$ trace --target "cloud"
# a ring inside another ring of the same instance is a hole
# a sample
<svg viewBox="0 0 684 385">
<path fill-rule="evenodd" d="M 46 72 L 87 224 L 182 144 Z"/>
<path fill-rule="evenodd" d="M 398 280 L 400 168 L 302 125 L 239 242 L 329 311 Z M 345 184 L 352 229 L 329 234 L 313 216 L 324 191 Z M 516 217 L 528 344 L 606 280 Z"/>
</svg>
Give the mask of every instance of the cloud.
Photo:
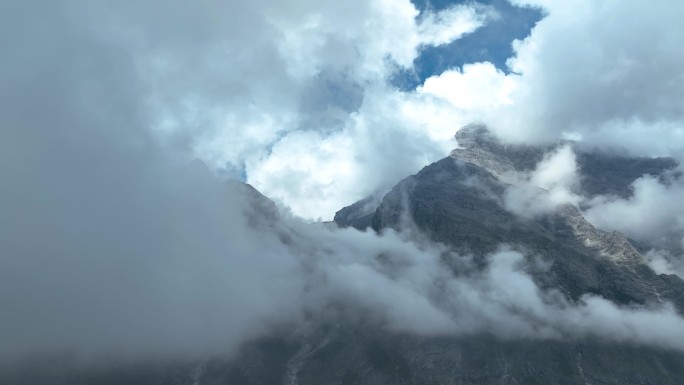
<svg viewBox="0 0 684 385">
<path fill-rule="evenodd" d="M 4 35 L 22 36 L 26 44 L 12 46 L 16 66 L 6 66 L 7 90 L 23 87 L 16 79 L 39 79 L 27 73 L 46 73 L 45 68 L 83 56 L 82 33 L 91 44 L 105 46 L 113 59 L 106 64 L 117 67 L 129 61 L 128 73 L 118 79 L 139 94 L 139 112 L 169 146 L 202 159 L 222 176 L 242 177 L 302 217 L 330 219 L 336 207 L 343 207 L 447 154 L 453 144 L 447 141 L 459 127 L 472 122 L 485 122 L 501 136 L 514 141 L 550 142 L 564 136 L 580 138 L 583 147 L 623 147 L 635 154 L 681 155 L 682 132 L 681 89 L 676 17 L 680 5 L 664 2 L 642 10 L 638 4 L 580 2 L 576 7 L 553 1 L 520 3 L 545 9 L 546 15 L 525 39 L 516 43 L 508 75 L 488 63 L 473 63 L 437 74 L 413 91 L 400 92 L 387 83 L 398 69 L 410 72 L 423 47 L 444 44 L 474 31 L 498 17 L 491 7 L 468 4 L 420 14 L 409 1 L 356 1 L 337 4 L 301 0 L 284 3 L 271 1 L 245 4 L 226 2 L 187 5 L 176 1 L 163 7 L 148 4 L 112 9 L 102 4 L 84 5 L 69 1 L 56 2 L 25 25 L 19 25 L 16 17 L 5 16 Z M 302 153 L 287 146 L 296 142 L 307 148 L 326 148 L 347 142 L 332 157 L 328 149 L 316 156 L 319 167 L 283 167 L 270 182 L 263 171 Z M 306 186 L 319 191 L 314 204 L 285 183 Z M 377 170 L 371 173 L 359 171 L 330 175 L 336 161 L 353 166 L 351 170 Z M 378 151 L 383 147 L 403 150 L 400 163 L 390 150 Z M 49 37 L 41 25 L 52 25 L 60 31 Z M 17 1 L 15 14 L 29 12 Z M 625 32 L 623 25 L 644 26 Z M 15 70 L 27 76 L 9 75 Z M 50 47 L 67 47 L 62 52 Z"/>
<path fill-rule="evenodd" d="M 644 246 L 651 249 L 645 256 L 652 268 L 658 273 L 677 274 L 682 276 L 684 261 L 684 206 L 680 200 L 684 193 L 684 185 L 681 179 L 674 174 L 660 178 L 647 175 L 635 180 L 632 184 L 633 195 L 628 198 L 622 198 L 611 196 L 599 196 L 587 201 L 583 215 L 598 227 L 603 229 L 620 231 Z"/>
<path fill-rule="evenodd" d="M 684 94 L 683 82 L 676 80 L 684 77 L 681 66 L 682 54 L 677 48 L 680 25 L 676 20 L 684 11 L 681 5 L 666 1 L 659 1 L 646 7 L 642 4 L 616 1 L 600 2 L 582 1 L 570 4 L 562 1 L 512 1 L 515 5 L 539 8 L 546 14 L 533 28 L 528 37 L 514 42 L 514 54 L 507 63 L 511 73 L 497 72 L 488 62 L 467 64 L 462 68 L 435 75 L 425 81 L 424 88 L 450 101 L 457 108 L 467 105 L 476 121 L 485 123 L 501 137 L 509 142 L 551 143 L 563 138 L 579 138 L 581 147 L 618 150 L 644 156 L 672 156 L 681 158 L 683 138 L 684 110 L 678 102 Z M 472 101 L 488 100 L 488 108 L 480 109 L 481 103 L 467 104 Z M 488 92 L 470 88 L 469 84 L 482 84 Z M 626 28 L 629 24 L 639 28 Z"/>
<path fill-rule="evenodd" d="M 577 139 L 576 148 L 585 151 L 605 151 L 642 156 L 671 156 L 682 162 L 684 138 L 684 110 L 679 102 L 684 94 L 683 77 L 681 50 L 677 49 L 677 37 L 682 27 L 676 20 L 684 11 L 681 4 L 659 1 L 645 6 L 639 3 L 581 1 L 571 4 L 561 1 L 512 1 L 516 5 L 534 7 L 544 11 L 545 17 L 536 24 L 528 37 L 514 43 L 515 54 L 507 62 L 512 73 L 497 72 L 489 63 L 472 64 L 427 79 L 422 89 L 449 102 L 453 109 L 466 109 L 471 120 L 484 123 L 505 141 L 530 144 L 554 143 L 560 139 Z M 659 183 L 656 179 L 645 177 L 634 184 L 636 197 L 627 200 L 614 197 L 601 197 L 592 201 L 569 194 L 573 189 L 556 189 L 558 200 L 592 206 L 584 212 L 593 223 L 606 230 L 617 230 L 676 257 L 681 254 L 680 182 Z M 547 200 L 537 198 L 538 189 L 509 189 L 508 204 L 521 213 L 548 209 Z"/>
<path fill-rule="evenodd" d="M 308 218 L 330 218 L 334 212 L 358 199 L 378 191 L 386 191 L 403 178 L 419 170 L 426 165 L 443 157 L 454 146 L 453 135 L 454 127 L 459 127 L 468 121 L 464 114 L 444 107 L 442 102 L 429 95 L 421 94 L 388 93 L 386 87 L 367 89 L 364 102 L 357 113 L 353 114 L 341 130 L 327 133 L 298 131 L 286 134 L 271 150 L 268 156 L 247 164 L 248 181 L 274 199 L 293 209 L 296 214 Z M 313 200 L 302 199 L 304 190 L 310 193 Z"/>
<path fill-rule="evenodd" d="M 0 173 L 4 181 L 0 193 L 0 251 L 3 267 L 0 272 L 0 289 L 2 356 L 73 349 L 106 353 L 153 353 L 224 349 L 260 331 L 270 318 L 289 312 L 279 304 L 292 303 L 297 280 L 284 279 L 282 274 L 298 268 L 273 249 L 260 250 L 242 208 L 248 205 L 244 194 L 179 171 L 188 158 L 158 143 L 149 103 L 146 75 L 140 71 L 139 63 L 117 43 L 89 30 L 91 19 L 81 18 L 89 6 L 52 2 L 28 19 L 3 11 L 2 36 L 21 36 L 21 44 L 10 44 L 0 78 L 5 85 L 0 92 Z M 269 266 L 282 271 L 270 277 L 259 266 Z M 22 2 L 13 5 L 16 12 L 29 11 Z"/>
<path fill-rule="evenodd" d="M 593 225 L 602 230 L 620 232 L 638 242 L 640 246 L 651 250 L 645 254 L 647 263 L 658 273 L 681 274 L 681 267 L 684 260 L 684 208 L 679 197 L 684 194 L 680 171 L 673 170 L 659 176 L 645 175 L 635 180 L 630 187 L 630 193 L 628 197 L 605 195 L 590 197 L 584 196 L 578 187 L 582 176 L 579 171 L 575 154 L 571 144 L 566 144 L 558 147 L 545 155 L 532 171 L 525 173 L 512 173 L 503 177 L 504 182 L 510 183 L 504 194 L 503 203 L 508 210 L 525 217 L 533 217 L 554 211 L 559 206 L 569 204 L 581 209 L 583 216 Z"/>
<path fill-rule="evenodd" d="M 678 64 L 682 59 L 681 51 L 676 49 L 676 38 L 682 28 L 677 20 L 684 10 L 681 4 L 665 1 L 651 2 L 647 8 L 641 4 L 616 1 L 600 2 L 582 1 L 570 4 L 562 1 L 518 1 L 514 3 L 543 7 L 549 14 L 534 27 L 529 37 L 515 44 L 516 55 L 509 60 L 509 65 L 516 74 L 517 87 L 512 96 L 514 102 L 507 117 L 495 124 L 501 134 L 512 140 L 525 141 L 555 140 L 565 133 L 579 134 L 587 146 L 623 147 L 634 153 L 645 155 L 676 155 L 681 152 L 682 134 L 681 125 L 684 120 L 684 110 L 677 101 L 684 95 L 681 79 L 684 73 Z"/>
<path fill-rule="evenodd" d="M 358 147 L 367 140 L 375 140 L 356 125 L 372 119 L 376 130 L 383 132 L 382 142 L 404 147 L 403 136 L 416 137 L 409 126 L 375 114 L 395 108 L 395 99 L 410 100 L 387 84 L 387 78 L 398 68 L 410 68 L 421 47 L 449 42 L 484 25 L 491 12 L 487 7 L 459 5 L 436 13 L 421 15 L 409 1 L 358 1 L 341 4 L 300 1 L 286 3 L 269 1 L 246 5 L 218 3 L 209 7 L 195 7 L 187 12 L 168 15 L 169 20 L 157 21 L 147 8 L 116 12 L 108 21 L 122 32 L 113 37 L 129 51 L 144 72 L 157 129 L 169 140 L 202 158 L 213 168 L 224 174 L 242 177 L 299 215 L 309 218 L 331 218 L 335 210 L 389 183 L 354 173 L 329 174 L 339 160 L 353 169 L 370 168 L 391 169 L 389 162 Z M 315 161 L 322 167 L 281 167 L 273 178 L 266 181 L 262 174 L 276 163 L 291 163 L 302 152 L 289 146 L 296 142 L 306 148 L 324 148 Z M 418 138 L 426 145 L 403 154 L 409 167 L 401 172 L 421 167 L 426 159 L 435 160 L 447 152 L 442 145 Z M 172 31 L 167 37 L 166 24 L 199 24 L 195 35 L 174 40 Z M 307 185 L 319 192 L 305 199 L 292 185 Z M 330 157 L 325 156 L 338 143 L 348 144 Z M 131 43 L 129 33 L 135 38 L 144 43 Z"/>
<path fill-rule="evenodd" d="M 313 149 L 331 136 L 356 147 L 368 138 L 356 123 L 373 120 L 386 143 L 395 142 L 400 149 L 405 136 L 417 136 L 408 125 L 370 114 L 388 111 L 412 100 L 388 84 L 388 79 L 397 68 L 411 68 L 422 47 L 449 42 L 482 26 L 492 16 L 489 7 L 461 5 L 421 16 L 410 1 L 356 1 L 336 3 L 305 0 L 240 3 L 226 1 L 188 4 L 178 1 L 111 7 L 103 3 L 85 4 L 64 0 L 48 5 L 39 15 L 17 0 L 3 18 L 3 36 L 21 36 L 21 41 L 11 46 L 12 62 L 5 65 L 2 76 L 8 83 L 6 98 L 43 91 L 42 76 L 72 64 L 72 76 L 99 77 L 98 65 L 110 67 L 111 76 L 119 76 L 117 86 L 135 92 L 134 103 L 119 99 L 140 111 L 153 133 L 187 157 L 199 157 L 221 175 L 244 178 L 302 216 L 332 218 L 334 207 L 341 207 L 388 183 L 353 174 L 339 174 L 330 187 L 321 184 L 316 212 L 299 210 L 312 200 L 288 191 L 288 186 L 263 183 L 259 170 L 281 160 L 270 151 L 282 140 L 281 151 L 286 151 L 290 133 L 300 144 L 307 137 Z M 317 162 L 328 162 L 321 170 L 331 169 L 341 155 L 356 168 L 391 169 L 383 157 L 355 148 L 329 160 L 322 156 Z M 410 167 L 421 167 L 426 159 L 436 160 L 449 150 L 426 135 L 424 149 L 403 153 Z M 306 176 L 298 171 L 277 179 L 288 183 L 328 183 L 330 175 L 318 175 L 318 168 L 309 168 Z M 17 22 L 23 14 L 33 15 L 25 24 Z M 448 138 L 456 129 L 450 126 Z M 344 188 L 356 184 L 357 189 Z"/>
<path fill-rule="evenodd" d="M 525 217 L 533 217 L 554 211 L 558 206 L 568 204 L 577 206 L 582 198 L 576 192 L 580 177 L 574 151 L 570 145 L 563 145 L 548 153 L 544 157 L 536 166 L 534 170 L 522 175 L 514 174 L 504 179 L 511 184 L 506 190 L 503 201 L 505 207 L 509 210 Z"/>
<path fill-rule="evenodd" d="M 439 12 L 427 11 L 422 15 L 418 27 L 421 44 L 433 46 L 438 46 L 450 43 L 468 33 L 470 33 L 481 27 L 490 19 L 496 19 L 501 17 L 493 7 L 488 7 L 474 3 L 466 5 L 462 4 L 452 6 Z"/>
<path fill-rule="evenodd" d="M 488 266 L 479 272 L 468 257 L 451 254 L 437 244 L 420 246 L 397 239 L 392 231 L 379 238 L 352 230 L 316 237 L 325 245 L 335 238 L 338 253 L 325 260 L 320 267 L 326 276 L 327 285 L 320 288 L 319 295 L 329 295 L 333 298 L 343 297 L 364 309 L 365 314 L 378 317 L 394 330 L 429 335 L 461 335 L 477 333 L 490 333 L 502 338 L 520 338 L 553 339 L 595 337 L 607 340 L 652 345 L 681 350 L 684 346 L 681 341 L 670 337 L 684 330 L 684 320 L 670 304 L 657 307 L 620 307 L 598 296 L 586 295 L 577 303 L 571 303 L 558 292 L 540 290 L 530 275 L 524 271 L 527 267 L 524 257 L 520 253 L 503 248 L 488 257 Z M 471 272 L 455 276 L 442 262 L 445 257 L 461 271 Z M 354 238 L 355 242 L 339 243 L 339 237 Z M 349 255 L 374 255 L 374 258 L 354 258 Z M 652 324 L 662 325 L 663 329 L 653 330 Z M 348 245 L 353 245 L 353 253 L 348 253 Z"/>
<path fill-rule="evenodd" d="M 336 166 L 346 159 L 354 173 L 358 156 L 381 164 L 399 159 L 399 165 L 423 165 L 427 156 L 436 157 L 428 135 L 418 131 L 406 136 L 386 125 L 382 131 L 365 125 L 367 120 L 383 121 L 382 117 L 356 117 L 358 131 L 374 142 L 384 144 L 385 150 L 358 155 L 342 146 L 352 141 L 345 130 L 331 136 L 323 127 L 300 127 L 311 114 L 303 100 L 304 91 L 326 89 L 328 80 L 347 86 L 351 102 L 333 101 L 333 113 L 359 108 L 357 87 L 386 72 L 387 65 L 409 65 L 417 47 L 393 43 L 401 33 L 416 36 L 415 10 L 408 1 L 340 4 L 310 2 L 216 3 L 186 5 L 181 2 L 134 4 L 124 10 L 97 3 L 63 1 L 46 4 L 39 13 L 23 2 L 15 2 L 1 17 L 2 36 L 19 36 L 21 40 L 9 45 L 0 76 L 4 86 L 0 91 L 0 171 L 4 181 L 0 196 L 3 268 L 0 274 L 3 354 L 70 349 L 132 353 L 188 352 L 229 348 L 265 329 L 271 320 L 281 321 L 296 315 L 303 284 L 300 261 L 275 232 L 262 239 L 253 228 L 254 214 L 242 212 L 250 203 L 245 194 L 181 170 L 196 153 L 229 175 L 261 168 L 282 183 L 273 185 L 274 192 L 310 179 L 320 185 L 276 197 L 311 216 L 332 213 L 338 199 L 350 199 L 347 191 L 334 188 L 359 180 L 346 178 Z M 280 174 L 269 159 L 283 147 L 318 149 L 321 140 L 333 140 L 330 147 L 291 157 Z M 324 206 L 295 205 L 310 199 L 303 195 L 326 183 L 334 184 L 317 202 L 331 201 Z M 381 83 L 370 90 L 382 95 L 395 95 Z M 314 177 L 320 169 L 340 179 Z M 389 166 L 368 169 L 381 175 Z M 376 112 L 388 106 L 366 107 Z M 406 171 L 395 170 L 390 179 Z M 365 183 L 354 195 L 369 188 Z M 396 95 L 396 105 L 406 102 Z"/>
<path fill-rule="evenodd" d="M 646 252 L 644 256 L 649 266 L 658 274 L 674 274 L 680 277 L 684 276 L 684 254 L 678 255 L 668 250 L 656 249 L 652 249 Z M 681 247 L 684 248 L 684 239 Z"/>
<path fill-rule="evenodd" d="M 675 180 L 666 185 L 660 182 L 657 177 L 649 176 L 644 176 L 634 181 L 632 185 L 634 194 L 632 197 L 624 199 L 608 196 L 600 196 L 590 202 L 590 207 L 584 212 L 589 220 L 601 227 L 618 230 L 637 240 L 658 244 L 666 239 L 671 230 L 684 231 L 684 209 L 679 198 L 684 191 L 681 181 Z"/>
<path fill-rule="evenodd" d="M 514 85 L 511 78 L 506 76 L 503 72 L 497 69 L 490 63 L 465 64 L 461 70 L 457 69 L 446 71 L 439 75 L 428 78 L 422 87 L 418 87 L 418 91 L 437 96 L 448 100 L 454 107 L 466 110 L 485 111 L 490 108 L 497 107 L 511 103 L 510 94 Z"/>
<path fill-rule="evenodd" d="M 296 131 L 282 138 L 272 149 L 269 157 L 254 164 L 249 164 L 250 182 L 269 192 L 274 199 L 279 200 L 296 213 L 311 218 L 338 210 L 337 201 L 326 199 L 332 196 L 339 195 L 346 196 L 359 194 L 358 187 L 353 184 L 343 185 L 338 181 L 353 181 L 363 172 L 355 158 L 356 149 L 350 137 L 341 133 L 332 134 L 325 137 L 314 131 Z M 297 196 L 308 197 L 308 200 L 290 199 Z"/>
<path fill-rule="evenodd" d="M 366 317 L 396 331 L 433 335 L 458 335 L 486 332 L 509 338 L 562 338 L 568 336 L 598 336 L 609 339 L 682 348 L 675 339 L 664 339 L 664 334 L 682 332 L 682 321 L 673 309 L 623 309 L 594 296 L 577 305 L 566 302 L 556 294 L 541 291 L 526 272 L 523 255 L 504 249 L 490 256 L 488 268 L 478 273 L 467 256 L 458 256 L 439 244 L 412 241 L 390 230 L 381 236 L 349 229 L 332 229 L 321 224 L 307 224 L 295 218 L 276 220 L 256 207 L 252 193 L 214 179 L 208 171 L 177 164 L 168 148 L 158 146 L 138 124 L 117 132 L 116 121 L 81 113 L 80 108 L 65 108 L 49 120 L 60 129 L 55 141 L 45 142 L 55 126 L 44 125 L 42 114 L 23 120 L 24 128 L 4 132 L 6 148 L 22 148 L 11 153 L 13 161 L 0 165 L 8 187 L 1 193 L 0 251 L 3 256 L 0 284 L 2 354 L 6 357 L 29 352 L 55 352 L 73 350 L 90 354 L 143 355 L 189 355 L 232 350 L 251 337 L 261 335 L 279 324 L 299 321 L 306 314 L 328 318 L 331 305 L 346 304 L 345 318 Z M 455 276 L 443 262 L 446 257 L 469 275 Z M 113 95 L 123 91 L 104 77 L 99 84 Z M 668 327 L 651 329 L 654 321 Z"/>
</svg>

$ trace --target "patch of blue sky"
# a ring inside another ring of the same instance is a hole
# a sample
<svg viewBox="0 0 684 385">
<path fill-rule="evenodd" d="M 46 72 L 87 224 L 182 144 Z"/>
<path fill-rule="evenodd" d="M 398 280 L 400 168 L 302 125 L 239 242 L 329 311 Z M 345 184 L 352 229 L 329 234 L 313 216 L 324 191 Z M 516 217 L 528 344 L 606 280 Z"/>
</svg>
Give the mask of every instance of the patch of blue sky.
<svg viewBox="0 0 684 385">
<path fill-rule="evenodd" d="M 519 7 L 511 5 L 507 0 L 480 0 L 475 2 L 494 7 L 501 17 L 490 21 L 484 26 L 471 33 L 449 44 L 436 47 L 423 47 L 412 69 L 400 71 L 393 76 L 392 81 L 393 85 L 405 91 L 412 90 L 423 83 L 428 77 L 439 74 L 449 69 L 463 66 L 463 64 L 488 61 L 507 74 L 511 71 L 506 65 L 507 59 L 513 55 L 512 42 L 516 39 L 522 39 L 529 35 L 530 31 L 543 16 L 541 10 L 528 7 Z M 452 0 L 412 0 L 414 4 L 421 12 L 427 10 L 438 11 L 455 4 L 470 3 L 474 1 Z"/>
</svg>

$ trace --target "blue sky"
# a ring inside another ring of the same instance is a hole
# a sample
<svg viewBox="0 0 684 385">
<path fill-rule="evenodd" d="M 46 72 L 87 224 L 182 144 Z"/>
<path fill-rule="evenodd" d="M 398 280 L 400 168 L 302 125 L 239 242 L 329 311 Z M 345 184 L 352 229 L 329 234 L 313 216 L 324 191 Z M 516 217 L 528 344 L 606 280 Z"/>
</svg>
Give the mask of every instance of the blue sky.
<svg viewBox="0 0 684 385">
<path fill-rule="evenodd" d="M 412 89 L 423 83 L 425 79 L 433 75 L 437 75 L 450 68 L 461 67 L 463 64 L 486 61 L 490 62 L 503 71 L 509 73 L 509 69 L 506 65 L 506 60 L 513 55 L 512 42 L 516 39 L 522 39 L 529 35 L 532 28 L 544 16 L 538 8 L 512 6 L 507 0 L 481 0 L 476 2 L 493 7 L 502 16 L 496 20 L 492 20 L 474 32 L 445 45 L 439 46 L 427 46 L 422 49 L 419 56 L 415 62 L 413 71 L 404 71 L 396 75 L 393 80 L 394 85 L 404 90 Z M 421 12 L 428 11 L 439 11 L 455 4 L 473 4 L 471 1 L 427 0 L 413 0 L 412 2 Z"/>
</svg>

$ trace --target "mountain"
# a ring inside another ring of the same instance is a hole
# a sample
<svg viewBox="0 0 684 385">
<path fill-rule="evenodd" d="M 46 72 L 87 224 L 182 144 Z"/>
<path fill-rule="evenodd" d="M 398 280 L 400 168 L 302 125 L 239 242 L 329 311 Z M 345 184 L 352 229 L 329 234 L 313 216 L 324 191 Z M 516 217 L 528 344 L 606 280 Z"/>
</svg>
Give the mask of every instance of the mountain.
<svg viewBox="0 0 684 385">
<path fill-rule="evenodd" d="M 676 275 L 658 275 L 651 270 L 630 240 L 620 233 L 601 231 L 586 221 L 576 207 L 567 205 L 541 217 L 525 218 L 508 211 L 501 202 L 508 185 L 501 180 L 507 173 L 531 171 L 552 147 L 504 146 L 483 128 L 474 126 L 458 131 L 457 140 L 461 148 L 454 150 L 450 156 L 426 167 L 418 173 L 403 180 L 386 195 L 369 219 L 366 214 L 356 218 L 350 215 L 354 205 L 340 211 L 335 219 L 339 225 L 361 227 L 369 221 L 375 231 L 404 226 L 406 213 L 422 233 L 461 252 L 482 255 L 495 251 L 497 245 L 504 243 L 541 257 L 550 265 L 550 269 L 533 277 L 540 287 L 557 289 L 574 302 L 587 293 L 599 295 L 621 305 L 645 304 L 666 301 L 673 302 L 681 314 L 684 310 L 684 282 Z M 496 341 L 474 337 L 463 339 L 442 339 L 438 341 L 422 341 L 408 351 L 390 344 L 398 362 L 415 362 L 415 357 L 427 357 L 431 351 L 449 352 L 480 357 L 458 369 L 471 374 L 450 376 L 445 368 L 437 382 L 435 371 L 430 372 L 431 380 L 416 374 L 416 369 L 431 366 L 407 365 L 414 383 L 453 383 L 488 384 L 492 383 L 588 384 L 603 383 L 636 384 L 669 384 L 684 383 L 684 354 L 597 341 L 556 342 L 522 341 Z M 577 162 L 582 178 L 580 187 L 586 195 L 611 194 L 629 197 L 632 193 L 629 187 L 633 181 L 644 174 L 659 175 L 677 166 L 672 159 L 629 158 L 624 156 L 577 152 Z"/>
<path fill-rule="evenodd" d="M 526 336 L 502 338 L 491 332 L 423 336 L 386 328 L 383 324 L 341 316 L 317 317 L 312 315 L 296 327 L 283 326 L 242 346 L 237 355 L 217 355 L 198 361 L 181 360 L 164 363 L 140 363 L 113 367 L 92 367 L 86 370 L 68 370 L 51 360 L 31 365 L 0 369 L 0 383 L 43 384 L 330 384 L 581 384 L 684 384 L 684 352 L 666 348 L 592 337 L 534 338 Z M 577 207 L 566 203 L 538 215 L 520 215 L 506 206 L 505 195 L 511 187 L 510 174 L 530 172 L 552 150 L 567 143 L 544 147 L 503 145 L 483 127 L 473 126 L 459 130 L 456 139 L 460 146 L 447 157 L 402 180 L 387 194 L 370 196 L 337 212 L 334 222 L 341 227 L 352 227 L 382 233 L 394 230 L 430 239 L 461 255 L 472 256 L 475 266 L 485 270 L 489 256 L 504 244 L 522 254 L 527 262 L 545 267 L 527 271 L 541 291 L 557 293 L 568 306 L 582 302 L 590 294 L 628 309 L 670 302 L 680 314 L 684 313 L 684 281 L 675 275 L 656 274 L 647 264 L 636 243 L 617 232 L 602 231 L 587 221 Z M 677 166 L 672 159 L 635 158 L 576 150 L 575 154 L 581 179 L 578 187 L 585 197 L 609 194 L 625 197 L 631 196 L 630 184 L 644 174 L 660 176 Z M 249 196 L 248 216 L 262 229 L 280 221 L 275 205 L 250 186 L 236 183 L 232 186 Z M 454 275 L 465 274 L 458 265 L 444 264 Z"/>
<path fill-rule="evenodd" d="M 493 252 L 502 242 L 546 259 L 550 269 L 533 277 L 540 287 L 557 289 L 574 302 L 587 293 L 596 294 L 622 305 L 657 303 L 663 301 L 673 302 L 680 312 L 684 311 L 684 282 L 677 275 L 657 275 L 645 264 L 643 257 L 629 239 L 617 232 L 606 232 L 592 226 L 573 205 L 564 205 L 548 215 L 526 219 L 507 210 L 501 202 L 508 185 L 502 181 L 510 172 L 526 172 L 532 170 L 554 146 L 542 147 L 504 145 L 483 127 L 471 126 L 459 131 L 456 138 L 460 146 L 448 157 L 426 167 L 415 175 L 406 178 L 385 195 L 374 212 L 368 207 L 373 200 L 368 198 L 339 211 L 334 220 L 340 225 L 364 228 L 369 223 L 375 231 L 404 226 L 406 213 L 422 233 L 463 253 L 485 254 Z M 487 336 L 419 342 L 405 350 L 390 342 L 387 351 L 395 355 L 396 362 L 406 362 L 414 383 L 445 383 L 482 384 L 498 383 L 583 384 L 609 383 L 630 384 L 669 384 L 684 383 L 684 357 L 683 353 L 596 341 L 553 342 L 488 340 Z M 644 174 L 661 175 L 677 165 L 674 160 L 666 158 L 635 158 L 576 150 L 582 192 L 588 196 L 611 194 L 623 197 L 631 196 L 630 184 Z M 453 366 L 431 372 L 429 379 L 415 373 L 434 366 L 425 362 L 417 365 L 415 357 L 427 357 L 435 353 L 478 357 L 466 364 L 458 359 L 460 376 L 449 371 Z M 440 372 L 442 378 L 436 381 L 436 372 Z"/>
</svg>

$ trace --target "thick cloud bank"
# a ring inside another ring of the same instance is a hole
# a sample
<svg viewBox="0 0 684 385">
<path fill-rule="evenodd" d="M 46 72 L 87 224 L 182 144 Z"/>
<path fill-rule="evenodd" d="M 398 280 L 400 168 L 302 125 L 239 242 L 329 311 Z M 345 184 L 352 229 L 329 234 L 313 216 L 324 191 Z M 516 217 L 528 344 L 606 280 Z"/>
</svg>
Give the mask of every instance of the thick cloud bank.
<svg viewBox="0 0 684 385">
<path fill-rule="evenodd" d="M 568 204 L 576 205 L 581 201 L 581 196 L 577 194 L 579 179 L 579 174 L 575 155 L 571 146 L 565 145 L 549 153 L 536 165 L 535 169 L 525 175 L 514 174 L 507 177 L 507 182 L 511 183 L 505 193 L 503 203 L 507 209 L 521 216 L 532 217 L 551 212 L 561 205 Z"/>
<path fill-rule="evenodd" d="M 566 301 L 559 293 L 541 291 L 527 273 L 523 255 L 504 248 L 489 257 L 488 268 L 477 270 L 469 257 L 454 254 L 441 246 L 389 231 L 383 235 L 330 228 L 322 224 L 308 224 L 294 218 L 280 219 L 268 202 L 247 187 L 218 181 L 203 167 L 179 165 L 140 130 L 101 132 L 81 111 L 63 110 L 67 117 L 81 116 L 68 123 L 53 115 L 51 122 L 62 127 L 49 143 L 53 126 L 41 125 L 42 117 L 24 120 L 26 129 L 6 131 L 8 148 L 22 148 L 12 154 L 13 163 L 3 163 L 6 186 L 0 195 L 3 267 L 0 272 L 2 357 L 27 353 L 68 351 L 132 355 L 178 355 L 228 351 L 276 326 L 305 319 L 330 317 L 365 318 L 397 331 L 434 335 L 456 335 L 485 332 L 508 338 L 559 338 L 588 336 L 682 349 L 681 340 L 670 337 L 684 333 L 684 320 L 668 305 L 652 308 L 621 308 L 601 298 L 588 296 L 575 305 Z M 546 158 L 551 163 L 558 155 Z"/>
<path fill-rule="evenodd" d="M 500 127 L 511 138 L 540 139 L 556 136 L 560 133 L 580 135 L 589 146 L 618 146 L 646 155 L 655 154 L 675 155 L 684 145 L 682 127 L 684 111 L 680 102 L 684 96 L 682 61 L 682 51 L 675 48 L 677 37 L 684 31 L 679 19 L 684 13 L 684 7 L 681 3 L 666 1 L 648 2 L 624 2 L 615 0 L 602 2 L 519 1 L 523 3 L 543 7 L 548 11 L 548 16 L 537 24 L 530 37 L 516 44 L 516 56 L 508 62 L 514 72 L 520 73 L 519 89 L 514 92 L 514 110 L 510 127 Z"/>
<path fill-rule="evenodd" d="M 598 226 L 607 229 L 620 231 L 652 249 L 645 255 L 656 272 L 684 276 L 684 204 L 682 200 L 684 196 L 684 182 L 678 172 L 661 178 L 646 176 L 638 179 L 632 184 L 633 196 L 626 198 L 622 198 L 611 196 L 603 196 L 597 197 L 588 202 L 588 207 L 585 213 L 587 218 Z"/>
<path fill-rule="evenodd" d="M 439 12 L 419 13 L 409 0 L 326 2 L 304 0 L 239 3 L 229 1 L 190 3 L 176 1 L 112 6 L 100 1 L 86 4 L 69 0 L 52 2 L 37 9 L 21 1 L 9 0 L 2 13 L 2 35 L 17 37 L 3 45 L 7 50 L 2 69 L 4 98 L 31 98 L 35 108 L 43 105 L 56 91 L 50 85 L 90 82 L 64 96 L 76 108 L 86 110 L 91 97 L 100 97 L 99 109 L 105 108 L 105 97 L 115 101 L 99 83 L 115 83 L 119 105 L 138 109 L 117 115 L 121 126 L 134 113 L 171 146 L 204 160 L 212 169 L 224 175 L 242 177 L 301 216 L 309 218 L 332 217 L 335 210 L 380 187 L 384 187 L 449 151 L 448 139 L 459 125 L 449 122 L 447 130 L 435 126 L 430 101 L 394 90 L 386 81 L 396 69 L 410 68 L 423 47 L 445 44 L 471 32 L 498 16 L 490 7 L 477 5 L 456 5 Z M 79 92 L 79 99 L 68 96 Z"/>
<path fill-rule="evenodd" d="M 532 30 L 529 37 L 514 43 L 515 53 L 507 62 L 512 74 L 496 71 L 490 63 L 475 63 L 434 76 L 426 81 L 422 90 L 450 101 L 455 108 L 460 108 L 464 101 L 486 99 L 489 103 L 486 109 L 470 106 L 469 110 L 505 139 L 515 142 L 548 143 L 563 138 L 579 139 L 588 148 L 598 147 L 629 150 L 632 154 L 681 156 L 684 143 L 684 110 L 681 102 L 684 97 L 682 53 L 677 47 L 684 28 L 678 21 L 684 14 L 684 6 L 680 3 L 663 0 L 654 2 L 592 1 L 569 2 L 549 0 L 511 1 L 519 5 L 538 7 L 547 14 Z M 475 83 L 487 85 L 479 92 L 466 86 Z"/>
</svg>

